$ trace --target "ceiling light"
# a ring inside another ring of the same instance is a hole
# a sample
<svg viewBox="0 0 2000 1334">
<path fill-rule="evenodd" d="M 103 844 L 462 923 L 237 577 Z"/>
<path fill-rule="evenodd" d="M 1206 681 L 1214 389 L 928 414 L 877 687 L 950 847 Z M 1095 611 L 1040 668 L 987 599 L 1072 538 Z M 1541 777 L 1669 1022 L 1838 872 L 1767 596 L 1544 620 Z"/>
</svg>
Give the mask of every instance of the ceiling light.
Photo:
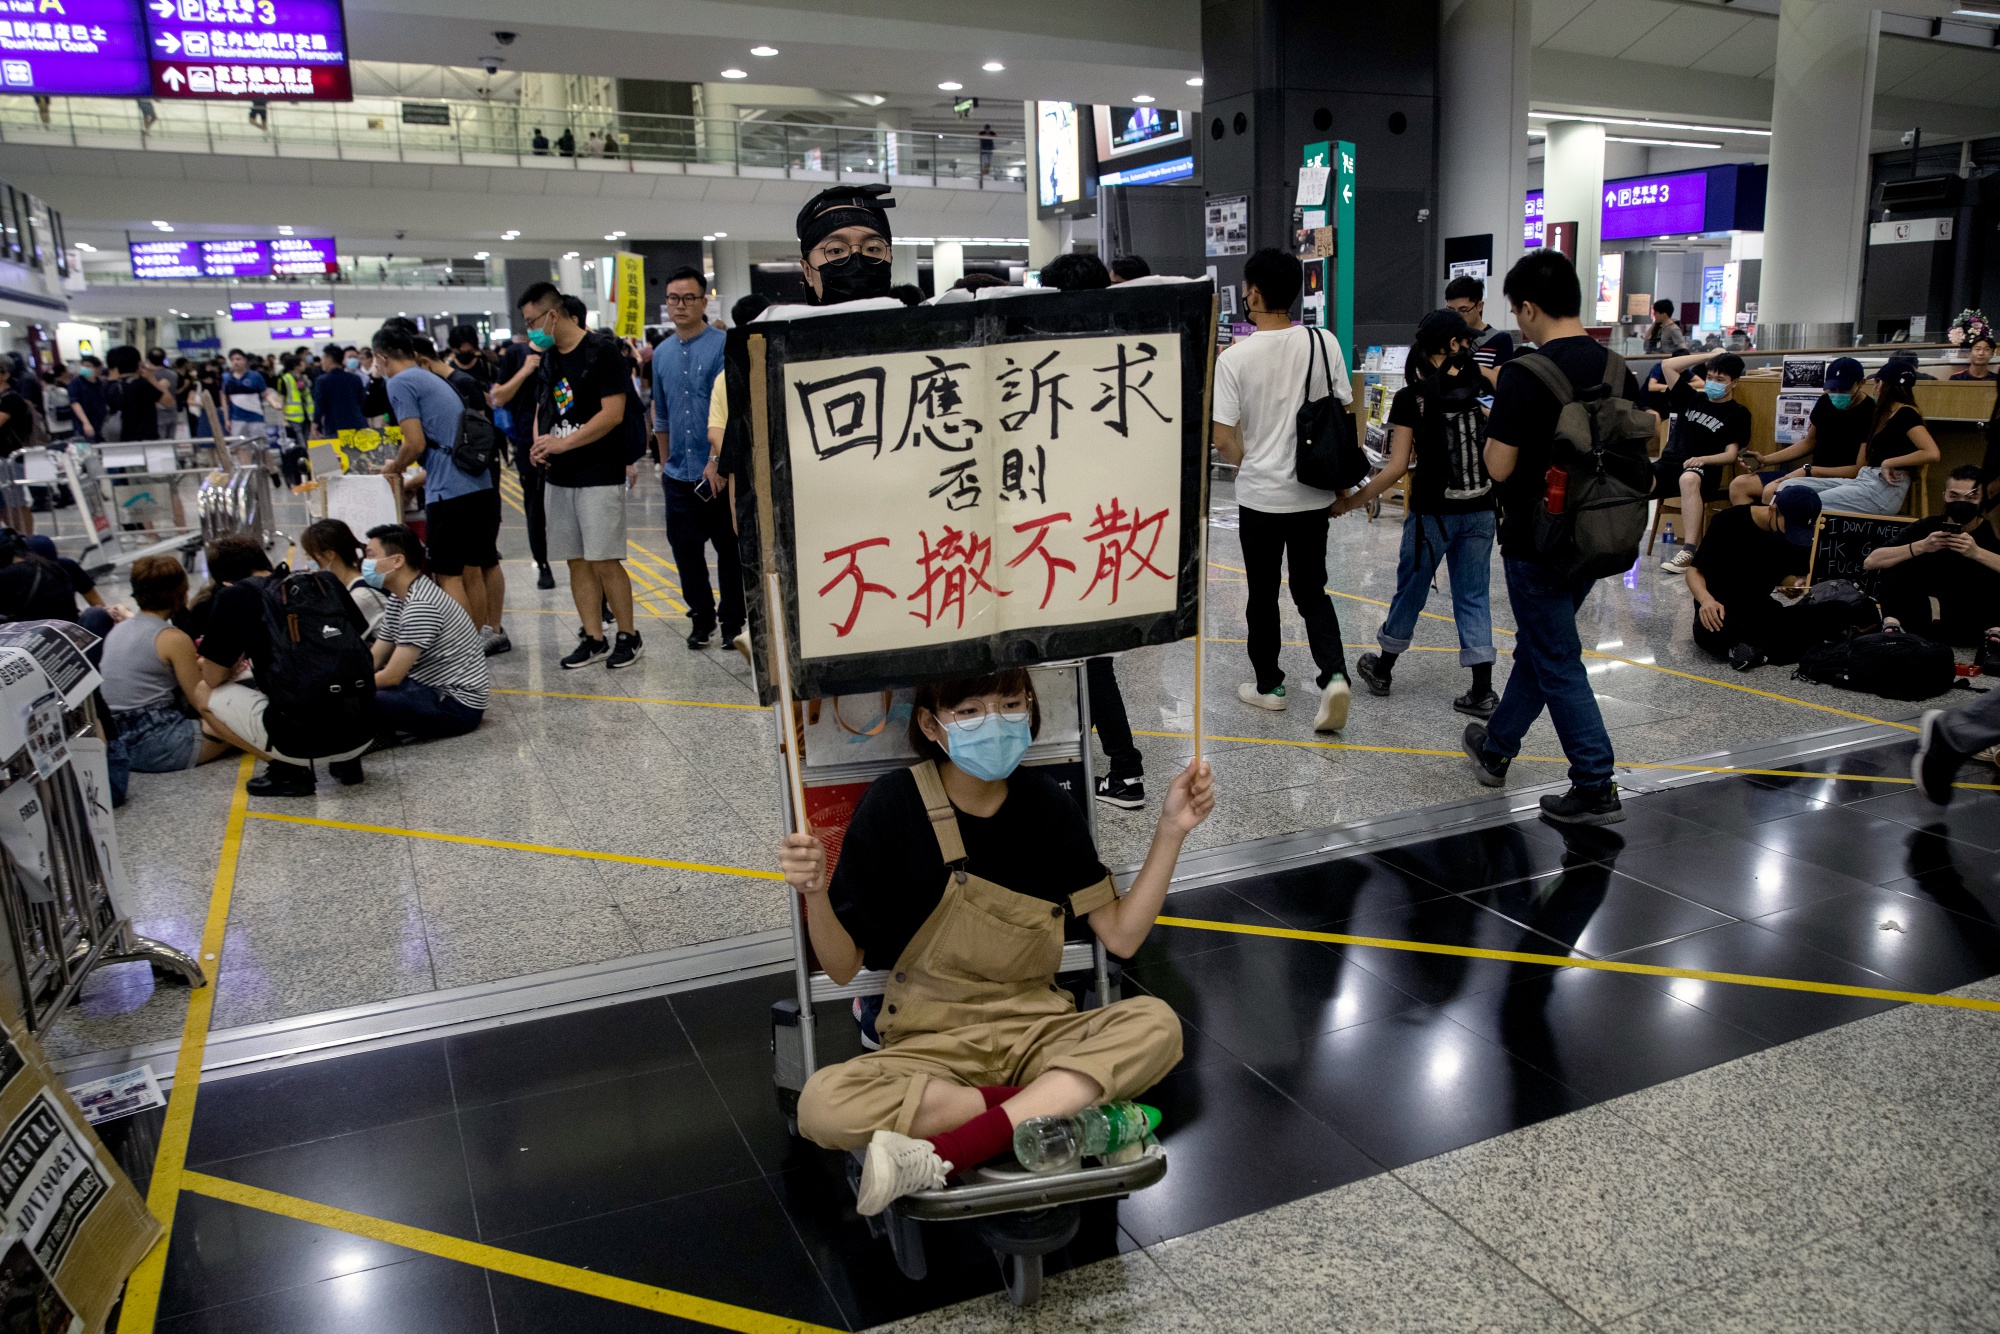
<svg viewBox="0 0 2000 1334">
<path fill-rule="evenodd" d="M 477 260 L 484 261 L 490 258 L 490 252 L 486 251 L 480 251 L 475 253 L 473 257 Z"/>
<path fill-rule="evenodd" d="M 1186 80 L 1186 85 L 1190 87 L 1200 87 L 1204 86 L 1204 79 L 1198 76 Z"/>
<path fill-rule="evenodd" d="M 761 45 L 751 48 L 750 54 L 756 57 L 764 58 L 773 57 L 779 54 L 778 48 L 767 45 Z"/>
<path fill-rule="evenodd" d="M 623 230 L 615 230 L 611 235 L 615 238 L 624 238 L 628 233 Z"/>
<path fill-rule="evenodd" d="M 952 80 L 949 80 L 938 83 L 938 88 L 943 91 L 953 92 L 961 90 L 963 87 L 962 83 Z"/>
<path fill-rule="evenodd" d="M 1003 72 L 1006 68 L 1003 63 L 997 60 L 987 62 L 982 65 L 982 69 L 986 72 L 992 73 Z"/>
<path fill-rule="evenodd" d="M 715 239 L 726 239 L 729 234 L 725 231 L 718 231 L 714 233 Z"/>
<path fill-rule="evenodd" d="M 604 241 L 616 241 L 618 238 L 617 234 L 613 233 L 608 233 L 603 236 Z"/>
<path fill-rule="evenodd" d="M 1981 18 L 1995 20 L 2000 20 L 2000 12 L 1986 10 L 1964 9 L 1954 9 L 1951 13 L 1955 16 Z"/>
<path fill-rule="evenodd" d="M 215 313 L 219 316 L 224 315 L 225 311 L 221 309 L 217 309 Z"/>
<path fill-rule="evenodd" d="M 281 236 L 290 236 L 294 235 L 294 228 L 289 225 L 280 225 L 277 230 Z"/>
<path fill-rule="evenodd" d="M 1725 146 L 1719 141 L 1693 141 L 1646 137 L 1607 136 L 1605 142 L 1652 146 L 1664 146 L 1688 148 L 1718 150 Z"/>
<path fill-rule="evenodd" d="M 1156 99 L 1151 95 L 1142 93 L 1134 96 L 1132 101 L 1136 104 L 1152 104 Z"/>
<path fill-rule="evenodd" d="M 580 256 L 580 252 L 572 250 L 564 254 L 562 258 L 566 260 L 571 259 L 575 259 Z"/>
<path fill-rule="evenodd" d="M 81 252 L 88 253 L 96 253 L 98 248 L 91 244 L 79 241 L 75 243 L 75 248 Z"/>
<path fill-rule="evenodd" d="M 739 68 L 729 68 L 721 71 L 721 77 L 728 79 L 741 79 L 747 77 L 747 72 Z"/>
<path fill-rule="evenodd" d="M 1529 118 L 1547 120 L 1569 120 L 1611 125 L 1630 126 L 1646 129 L 1677 130 L 1765 137 L 1771 137 L 1771 130 L 1715 125 L 1693 124 L 1579 114 L 1530 111 Z"/>
<path fill-rule="evenodd" d="M 165 232 L 172 232 L 176 229 L 169 223 L 161 220 L 154 220 L 152 224 L 156 228 Z"/>
<path fill-rule="evenodd" d="M 704 235 L 701 239 L 705 242 L 711 242 L 716 239 L 714 235 L 710 234 L 708 235 Z"/>
</svg>

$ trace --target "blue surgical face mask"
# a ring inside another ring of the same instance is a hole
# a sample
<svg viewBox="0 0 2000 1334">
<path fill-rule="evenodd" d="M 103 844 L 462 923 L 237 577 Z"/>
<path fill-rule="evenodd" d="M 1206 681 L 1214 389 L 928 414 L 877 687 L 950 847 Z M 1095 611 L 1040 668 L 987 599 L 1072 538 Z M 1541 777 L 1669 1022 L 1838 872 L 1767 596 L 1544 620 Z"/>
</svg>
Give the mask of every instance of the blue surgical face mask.
<svg viewBox="0 0 2000 1334">
<path fill-rule="evenodd" d="M 383 572 L 379 569 L 377 560 L 373 558 L 364 558 L 361 564 L 361 578 L 367 586 L 379 590 L 385 587 L 385 577 Z"/>
<path fill-rule="evenodd" d="M 351 372 L 360 370 L 361 362 L 358 357 L 350 357 L 345 359 L 344 365 L 347 370 Z"/>
<path fill-rule="evenodd" d="M 1026 712 L 984 715 L 965 721 L 944 720 L 949 759 L 971 777 L 989 781 L 1005 779 L 1018 767 L 1032 740 L 1030 716 Z"/>
<path fill-rule="evenodd" d="M 1828 392 L 1828 399 L 1837 410 L 1845 410 L 1849 408 L 1854 400 L 1854 395 L 1850 392 Z"/>
<path fill-rule="evenodd" d="M 537 329 L 529 331 L 527 335 L 530 345 L 538 352 L 547 352 L 554 344 L 553 335 L 543 330 Z"/>
<path fill-rule="evenodd" d="M 95 367 L 87 364 L 79 366 L 78 370 L 79 376 L 85 379 L 89 379 L 94 378 L 96 371 Z"/>
<path fill-rule="evenodd" d="M 1729 392 L 1729 386 L 1721 381 L 1711 379 L 1705 383 L 1705 393 L 1707 398 L 1713 401 L 1719 401 L 1725 398 Z"/>
</svg>

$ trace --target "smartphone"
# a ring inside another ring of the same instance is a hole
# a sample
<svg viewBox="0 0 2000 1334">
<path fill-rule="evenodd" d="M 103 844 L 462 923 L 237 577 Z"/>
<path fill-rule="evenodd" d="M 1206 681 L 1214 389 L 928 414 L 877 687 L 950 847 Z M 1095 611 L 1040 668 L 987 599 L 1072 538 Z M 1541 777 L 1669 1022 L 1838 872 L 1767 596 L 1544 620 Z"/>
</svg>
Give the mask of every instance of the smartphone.
<svg viewBox="0 0 2000 1334">
<path fill-rule="evenodd" d="M 1957 535 L 1963 533 L 1963 526 L 1956 522 L 1947 520 L 1942 524 L 1941 531 L 1947 534 Z"/>
<path fill-rule="evenodd" d="M 705 474 L 694 486 L 693 494 L 697 500 L 704 502 L 712 501 L 715 497 L 715 493 Z"/>
<path fill-rule="evenodd" d="M 1480 406 L 1490 411 L 1494 404 L 1494 397 L 1490 394 L 1481 396 L 1476 400 Z"/>
</svg>

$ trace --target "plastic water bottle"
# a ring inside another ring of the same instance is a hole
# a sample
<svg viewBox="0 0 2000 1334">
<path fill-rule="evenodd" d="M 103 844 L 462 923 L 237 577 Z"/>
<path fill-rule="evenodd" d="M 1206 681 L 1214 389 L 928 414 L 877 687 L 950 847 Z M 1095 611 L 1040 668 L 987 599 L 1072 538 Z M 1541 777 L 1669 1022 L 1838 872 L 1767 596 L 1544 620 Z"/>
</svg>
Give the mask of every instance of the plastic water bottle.
<svg viewBox="0 0 2000 1334">
<path fill-rule="evenodd" d="M 1670 521 L 1665 524 L 1661 537 L 1661 542 L 1666 545 L 1672 545 L 1676 543 L 1675 531 L 1672 522 Z"/>
<path fill-rule="evenodd" d="M 1037 1172 L 1053 1172 L 1071 1167 L 1084 1156 L 1102 1157 L 1143 1140 L 1150 1131 L 1150 1121 L 1144 1109 L 1129 1100 L 1087 1108 L 1072 1116 L 1049 1116 L 1026 1119 L 1014 1129 L 1015 1157 L 1024 1168 Z"/>
</svg>

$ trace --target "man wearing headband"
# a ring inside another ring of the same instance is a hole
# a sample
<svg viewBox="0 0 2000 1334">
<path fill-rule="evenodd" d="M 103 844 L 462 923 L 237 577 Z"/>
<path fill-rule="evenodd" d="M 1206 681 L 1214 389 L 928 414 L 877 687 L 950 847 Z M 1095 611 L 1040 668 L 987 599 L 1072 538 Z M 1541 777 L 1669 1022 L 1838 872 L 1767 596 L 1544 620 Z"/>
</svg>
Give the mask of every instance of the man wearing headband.
<svg viewBox="0 0 2000 1334">
<path fill-rule="evenodd" d="M 873 298 L 887 298 L 892 284 L 891 229 L 885 210 L 895 206 L 887 185 L 836 186 L 815 196 L 801 210 L 795 223 L 801 251 L 801 272 L 817 306 L 828 306 Z"/>
</svg>

